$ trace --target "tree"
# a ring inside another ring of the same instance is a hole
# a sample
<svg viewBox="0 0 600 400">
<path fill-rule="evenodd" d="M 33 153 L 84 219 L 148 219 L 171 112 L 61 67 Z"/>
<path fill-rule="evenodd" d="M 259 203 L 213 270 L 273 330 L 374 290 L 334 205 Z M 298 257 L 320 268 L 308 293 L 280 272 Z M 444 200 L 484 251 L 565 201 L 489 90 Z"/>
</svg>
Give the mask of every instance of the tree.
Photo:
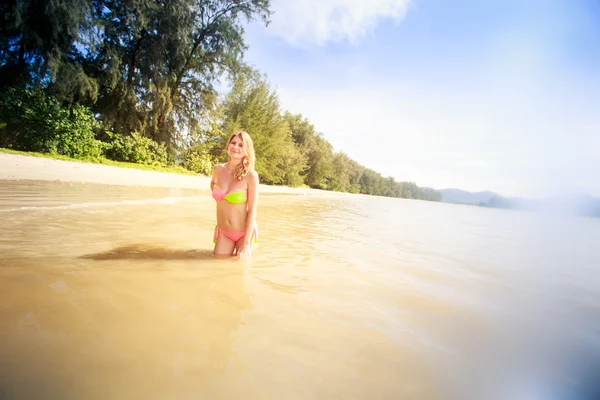
<svg viewBox="0 0 600 400">
<path fill-rule="evenodd" d="M 154 0 L 117 1 L 99 0 L 95 3 L 95 11 L 101 27 L 98 36 L 101 42 L 101 51 L 88 57 L 88 69 L 100 79 L 101 96 L 96 107 L 112 130 L 127 134 L 134 131 L 141 131 L 147 136 L 172 148 L 176 147 L 178 135 L 194 129 L 206 108 L 212 107 L 217 98 L 214 86 L 215 81 L 224 74 L 234 74 L 241 68 L 243 52 L 246 48 L 243 38 L 242 20 L 262 19 L 267 24 L 270 13 L 268 0 Z"/>
<path fill-rule="evenodd" d="M 78 62 L 81 57 L 81 48 L 76 45 L 80 43 L 81 36 L 92 30 L 91 10 L 87 1 L 83 0 L 9 0 L 1 2 L 0 9 L 0 80 L 0 88 L 18 85 L 33 85 L 42 84 L 51 89 L 52 94 L 70 105 L 76 100 L 95 100 L 97 93 L 97 86 L 83 71 Z"/>
<path fill-rule="evenodd" d="M 297 148 L 306 156 L 307 160 L 306 168 L 301 173 L 305 184 L 313 188 L 328 189 L 327 179 L 333 174 L 332 154 L 332 145 L 324 139 L 321 133 L 317 133 L 315 127 L 306 119 L 300 114 L 293 115 L 289 112 L 285 112 L 284 117 L 290 127 L 292 138 Z"/>
<path fill-rule="evenodd" d="M 380 195 L 380 187 L 381 175 L 370 169 L 366 168 L 363 173 L 360 179 L 361 193 L 373 195 Z"/>
<path fill-rule="evenodd" d="M 306 158 L 294 144 L 289 125 L 281 114 L 279 103 L 276 93 L 272 91 L 264 79 L 255 74 L 240 74 L 234 82 L 233 87 L 224 104 L 224 119 L 222 131 L 227 133 L 227 136 L 234 131 L 241 129 L 246 130 L 252 137 L 256 153 L 256 169 L 260 176 L 262 182 L 270 184 L 281 184 L 295 186 L 302 184 L 303 180 L 300 174 L 306 167 Z"/>
</svg>

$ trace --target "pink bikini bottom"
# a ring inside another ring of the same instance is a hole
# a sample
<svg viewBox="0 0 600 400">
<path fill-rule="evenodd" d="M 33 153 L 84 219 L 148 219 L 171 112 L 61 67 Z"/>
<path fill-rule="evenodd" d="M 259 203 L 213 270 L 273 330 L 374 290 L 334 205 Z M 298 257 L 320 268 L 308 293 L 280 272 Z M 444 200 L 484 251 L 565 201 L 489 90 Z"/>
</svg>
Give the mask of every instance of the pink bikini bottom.
<svg viewBox="0 0 600 400">
<path fill-rule="evenodd" d="M 245 231 L 237 232 L 229 232 L 222 229 L 217 226 L 215 226 L 215 228 L 213 238 L 213 243 L 216 243 L 217 238 L 219 233 L 221 233 L 227 237 L 234 242 L 238 242 L 241 238 L 245 236 Z M 258 235 L 257 230 L 255 227 L 253 234 L 254 238 L 254 242 L 257 243 L 258 241 Z"/>
</svg>

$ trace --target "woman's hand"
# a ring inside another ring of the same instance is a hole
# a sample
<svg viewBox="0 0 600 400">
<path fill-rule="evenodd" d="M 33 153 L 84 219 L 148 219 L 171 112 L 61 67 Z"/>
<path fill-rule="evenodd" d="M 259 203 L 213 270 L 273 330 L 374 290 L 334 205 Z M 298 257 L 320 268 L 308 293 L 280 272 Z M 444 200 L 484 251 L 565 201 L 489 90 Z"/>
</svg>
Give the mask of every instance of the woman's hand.
<svg viewBox="0 0 600 400">
<path fill-rule="evenodd" d="M 244 241 L 238 250 L 238 255 L 242 261 L 245 261 L 250 259 L 252 248 L 251 243 L 247 242 Z"/>
</svg>

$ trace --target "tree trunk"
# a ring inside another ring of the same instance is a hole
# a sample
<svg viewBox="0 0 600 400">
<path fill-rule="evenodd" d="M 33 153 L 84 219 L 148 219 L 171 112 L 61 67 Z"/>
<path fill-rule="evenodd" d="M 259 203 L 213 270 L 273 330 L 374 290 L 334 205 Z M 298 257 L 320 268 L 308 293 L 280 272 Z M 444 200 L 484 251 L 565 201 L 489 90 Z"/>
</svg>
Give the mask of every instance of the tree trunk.
<svg viewBox="0 0 600 400">
<path fill-rule="evenodd" d="M 171 102 L 173 103 L 178 93 L 179 87 L 184 76 L 189 66 L 189 64 L 198 48 L 202 42 L 206 37 L 208 32 L 206 30 L 202 30 L 198 38 L 195 42 L 190 53 L 186 59 L 185 63 L 177 74 L 176 80 L 171 88 Z"/>
<path fill-rule="evenodd" d="M 134 49 L 131 55 L 129 66 L 127 82 L 127 87 L 130 88 L 132 87 L 133 79 L 137 62 L 141 49 L 142 42 L 146 35 L 147 31 L 143 29 Z"/>
<path fill-rule="evenodd" d="M 25 60 L 25 33 L 24 31 L 21 40 L 19 52 L 19 56 L 15 73 L 14 82 L 15 83 L 20 83 L 26 67 Z"/>
</svg>

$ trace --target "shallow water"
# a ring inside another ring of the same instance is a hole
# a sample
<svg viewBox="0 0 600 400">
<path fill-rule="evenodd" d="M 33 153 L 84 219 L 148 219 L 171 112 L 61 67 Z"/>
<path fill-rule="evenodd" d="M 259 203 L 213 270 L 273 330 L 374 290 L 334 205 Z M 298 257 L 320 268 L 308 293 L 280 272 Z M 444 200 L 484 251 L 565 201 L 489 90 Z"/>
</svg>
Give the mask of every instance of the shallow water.
<svg viewBox="0 0 600 400">
<path fill-rule="evenodd" d="M 360 196 L 313 196 L 262 194 L 259 207 L 260 244 L 249 263 L 211 258 L 215 205 L 207 191 L 30 181 L 0 181 L 0 399 L 163 399 L 167 398 L 256 399 L 425 399 L 464 398 L 517 399 L 525 393 L 544 393 L 544 399 L 565 398 L 564 392 L 590 396 L 589 372 L 598 360 L 599 310 L 600 221 L 427 202 Z"/>
</svg>

